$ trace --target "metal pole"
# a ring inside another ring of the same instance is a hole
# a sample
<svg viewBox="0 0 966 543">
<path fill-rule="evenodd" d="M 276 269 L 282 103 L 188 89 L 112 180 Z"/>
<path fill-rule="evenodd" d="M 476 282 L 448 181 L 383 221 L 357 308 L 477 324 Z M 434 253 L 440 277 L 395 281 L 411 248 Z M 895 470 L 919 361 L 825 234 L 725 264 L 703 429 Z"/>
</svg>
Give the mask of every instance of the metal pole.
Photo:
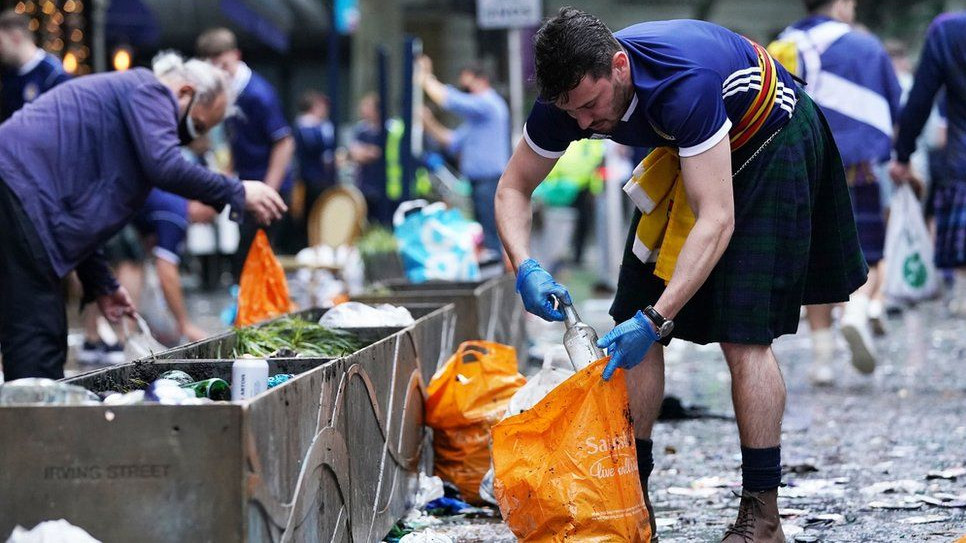
<svg viewBox="0 0 966 543">
<path fill-rule="evenodd" d="M 106 13 L 110 4 L 110 0 L 94 0 L 93 4 L 92 29 L 92 47 L 93 67 L 95 72 L 103 72 L 107 70 L 107 58 L 108 56 L 106 42 Z"/>
<path fill-rule="evenodd" d="M 377 50 L 376 59 L 378 74 L 378 82 L 380 129 L 380 139 L 379 144 L 382 151 L 378 162 L 381 181 L 379 186 L 385 187 L 387 182 L 386 173 L 386 150 L 388 137 L 389 101 L 388 60 L 388 53 L 385 46 L 379 46 Z"/>
<path fill-rule="evenodd" d="M 336 135 L 339 133 L 339 125 L 341 120 L 340 83 L 340 68 L 339 64 L 340 50 L 340 38 L 337 26 L 336 0 L 329 0 L 328 4 L 330 9 L 330 19 L 327 48 L 328 74 L 328 91 L 330 102 L 330 119 Z"/>
<path fill-rule="evenodd" d="M 512 145 L 521 137 L 523 121 L 523 72 L 522 63 L 521 32 L 519 28 L 512 28 L 507 30 L 507 50 L 508 58 L 511 123 Z"/>
<path fill-rule="evenodd" d="M 410 197 L 410 188 L 415 175 L 415 161 L 413 155 L 412 135 L 413 131 L 414 75 L 414 66 L 415 54 L 419 45 L 418 40 L 411 37 L 405 37 L 402 80 L 402 101 L 401 114 L 404 132 L 400 144 L 399 156 L 402 163 L 402 174 L 401 201 L 408 201 Z"/>
</svg>

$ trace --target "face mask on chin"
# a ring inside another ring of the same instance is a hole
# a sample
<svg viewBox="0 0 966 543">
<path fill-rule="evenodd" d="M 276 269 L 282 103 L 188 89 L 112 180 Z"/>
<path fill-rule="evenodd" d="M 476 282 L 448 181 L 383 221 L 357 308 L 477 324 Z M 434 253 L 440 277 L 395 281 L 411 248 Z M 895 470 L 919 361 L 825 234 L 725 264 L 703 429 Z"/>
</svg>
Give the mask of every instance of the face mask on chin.
<svg viewBox="0 0 966 543">
<path fill-rule="evenodd" d="M 179 121 L 178 128 L 178 133 L 180 144 L 183 146 L 187 146 L 200 136 L 196 128 L 193 120 L 190 114 L 192 108 L 195 100 L 195 95 L 193 95 L 185 111 L 185 113 Z"/>
</svg>

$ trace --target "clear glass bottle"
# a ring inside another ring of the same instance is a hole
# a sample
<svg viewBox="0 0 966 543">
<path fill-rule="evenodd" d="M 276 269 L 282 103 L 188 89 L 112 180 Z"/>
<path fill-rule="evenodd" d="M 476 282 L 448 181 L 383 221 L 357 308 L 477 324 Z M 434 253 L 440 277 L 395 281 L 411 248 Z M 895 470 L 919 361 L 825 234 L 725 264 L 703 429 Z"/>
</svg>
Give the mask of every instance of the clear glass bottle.
<svg viewBox="0 0 966 543">
<path fill-rule="evenodd" d="M 581 322 L 574 306 L 566 304 L 562 306 L 565 316 L 566 331 L 564 335 L 564 345 L 574 367 L 578 371 L 605 356 L 602 351 L 597 345 L 598 336 L 595 330 L 585 323 Z"/>
</svg>

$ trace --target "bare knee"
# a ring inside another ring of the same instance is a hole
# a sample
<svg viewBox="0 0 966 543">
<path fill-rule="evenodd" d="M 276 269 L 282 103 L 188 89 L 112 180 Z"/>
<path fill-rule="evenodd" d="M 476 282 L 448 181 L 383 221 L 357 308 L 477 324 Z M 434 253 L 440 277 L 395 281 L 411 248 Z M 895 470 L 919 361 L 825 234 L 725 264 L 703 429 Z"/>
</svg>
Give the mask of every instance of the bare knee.
<svg viewBox="0 0 966 543">
<path fill-rule="evenodd" d="M 750 364 L 774 363 L 774 357 L 771 352 L 771 345 L 758 345 L 727 343 L 721 343 L 721 347 L 726 360 L 732 373 L 741 372 Z"/>
</svg>

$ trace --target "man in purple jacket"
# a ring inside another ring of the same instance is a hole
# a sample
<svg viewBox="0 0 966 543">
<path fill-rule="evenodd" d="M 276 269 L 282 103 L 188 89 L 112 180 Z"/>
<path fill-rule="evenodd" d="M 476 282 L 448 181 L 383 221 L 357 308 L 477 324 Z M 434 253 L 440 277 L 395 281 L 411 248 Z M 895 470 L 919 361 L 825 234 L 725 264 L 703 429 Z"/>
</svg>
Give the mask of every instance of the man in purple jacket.
<svg viewBox="0 0 966 543">
<path fill-rule="evenodd" d="M 75 269 L 84 288 L 83 302 L 96 301 L 103 314 L 114 323 L 135 311 L 129 296 L 110 273 L 99 247 L 132 218 L 154 186 L 220 208 L 230 204 L 233 217 L 240 217 L 249 210 L 259 222 L 269 223 L 284 214 L 285 206 L 276 192 L 263 183 L 229 178 L 185 161 L 178 149 L 222 121 L 234 98 L 227 75 L 204 61 L 183 59 L 174 53 L 164 53 L 155 59 L 154 72 L 144 69 L 79 78 L 59 86 L 26 106 L 18 115 L 0 126 L 0 340 L 5 380 L 27 377 L 62 378 L 66 354 L 66 310 L 60 282 Z"/>
</svg>

